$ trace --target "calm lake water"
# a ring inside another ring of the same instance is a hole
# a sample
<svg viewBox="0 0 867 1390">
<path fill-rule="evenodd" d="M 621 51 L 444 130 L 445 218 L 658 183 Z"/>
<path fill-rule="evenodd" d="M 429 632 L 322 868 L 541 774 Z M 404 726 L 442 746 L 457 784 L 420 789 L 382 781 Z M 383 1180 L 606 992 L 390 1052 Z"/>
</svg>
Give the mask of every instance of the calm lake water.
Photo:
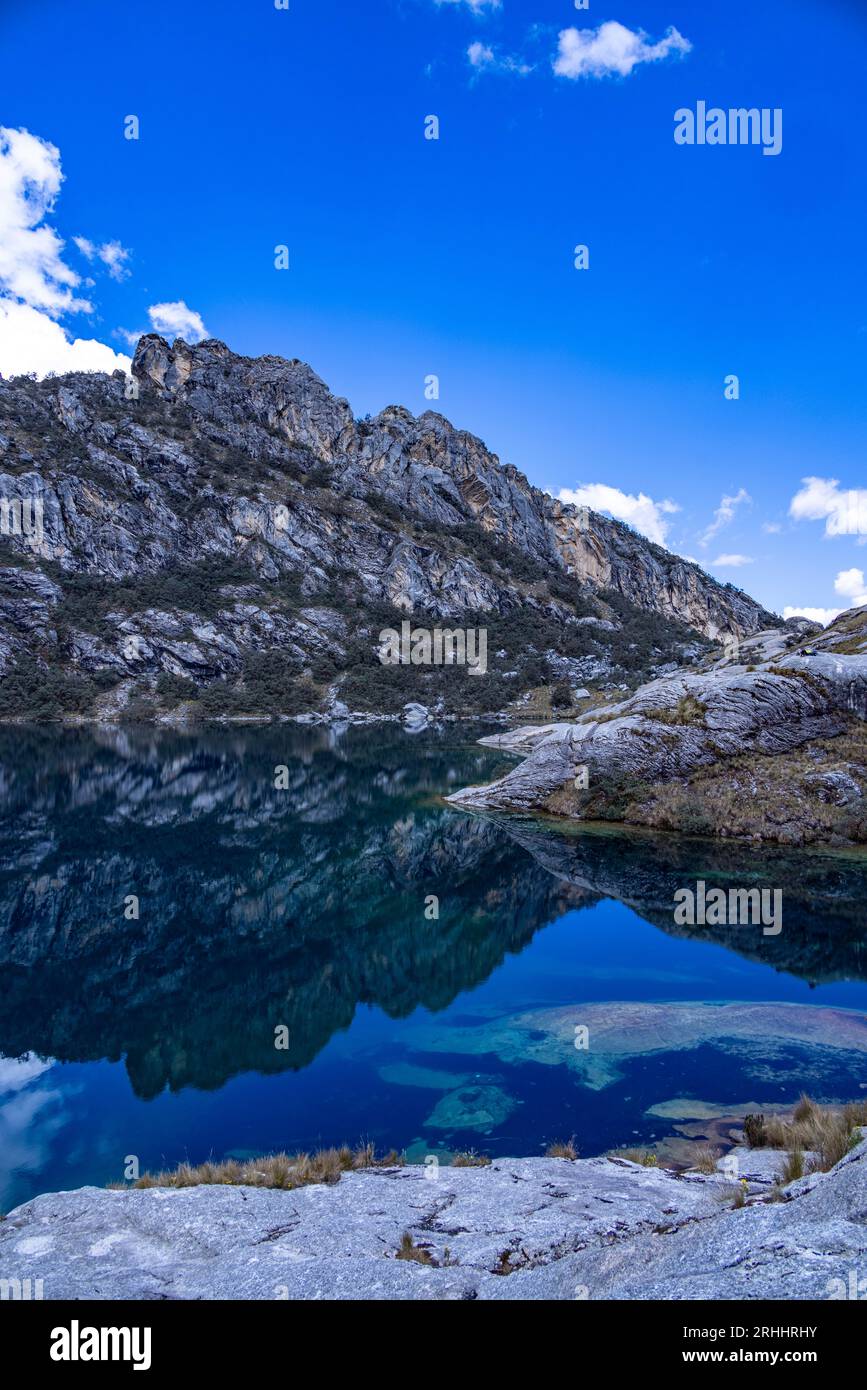
<svg viewBox="0 0 867 1390">
<path fill-rule="evenodd" d="M 569 829 L 527 818 L 483 818 L 445 806 L 443 793 L 502 773 L 514 761 L 474 743 L 487 728 L 468 724 L 413 735 L 393 726 L 333 731 L 266 726 L 198 731 L 0 730 L 0 1209 L 45 1190 L 121 1180 L 129 1154 L 145 1168 L 366 1140 L 417 1159 L 471 1148 L 489 1154 L 540 1154 L 551 1141 L 574 1135 L 581 1152 L 698 1135 L 731 1109 L 792 1102 L 804 1089 L 825 1101 L 863 1096 L 867 1087 L 867 858 L 859 854 L 795 853 L 595 827 Z M 783 927 L 775 937 L 756 927 L 675 927 L 673 892 L 701 879 L 710 885 L 783 889 Z"/>
</svg>

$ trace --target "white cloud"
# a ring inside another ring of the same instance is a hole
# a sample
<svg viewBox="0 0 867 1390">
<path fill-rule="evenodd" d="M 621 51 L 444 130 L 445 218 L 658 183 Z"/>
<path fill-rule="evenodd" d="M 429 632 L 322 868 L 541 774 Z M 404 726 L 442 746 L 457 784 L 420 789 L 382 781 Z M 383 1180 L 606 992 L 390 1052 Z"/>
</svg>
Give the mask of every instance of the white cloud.
<svg viewBox="0 0 867 1390">
<path fill-rule="evenodd" d="M 155 304 L 148 308 L 148 314 L 154 331 L 166 337 L 180 337 L 193 344 L 208 337 L 208 332 L 199 313 L 189 308 L 183 300 Z"/>
<path fill-rule="evenodd" d="M 609 21 L 594 29 L 569 28 L 560 32 L 558 54 L 553 65 L 554 73 L 574 80 L 583 77 L 599 77 L 615 74 L 627 77 L 638 64 L 660 60 L 672 53 L 688 53 L 693 45 L 673 27 L 669 27 L 661 40 L 655 44 L 648 42 L 648 35 L 642 30 L 632 31 L 616 21 Z"/>
<path fill-rule="evenodd" d="M 98 245 L 81 236 L 76 236 L 72 238 L 79 251 L 90 261 L 99 260 L 105 265 L 111 278 L 121 281 L 129 276 L 130 272 L 127 265 L 130 255 L 129 251 L 123 247 L 119 241 L 108 242 Z"/>
<path fill-rule="evenodd" d="M 0 291 L 53 315 L 71 311 L 91 311 L 90 301 L 75 296 L 82 278 L 62 260 L 64 242 L 54 230 L 42 221 L 53 209 L 63 178 L 58 147 L 23 130 L 0 127 Z"/>
<path fill-rule="evenodd" d="M 702 546 L 706 546 L 713 537 L 733 520 L 737 507 L 744 503 L 751 503 L 752 499 L 746 490 L 742 486 L 736 494 L 723 496 L 719 505 L 714 514 L 714 520 L 704 533 L 699 542 Z"/>
<path fill-rule="evenodd" d="M 805 617 L 826 627 L 844 610 L 813 607 L 806 607 L 786 606 L 783 611 L 784 620 L 794 617 Z"/>
<path fill-rule="evenodd" d="M 117 369 L 130 373 L 131 359 L 95 339 L 69 338 L 63 327 L 47 315 L 28 306 L 0 297 L 0 374 L 4 377 L 33 372 L 40 378 L 51 372 L 58 374 L 75 371 L 97 371 L 109 373 Z"/>
<path fill-rule="evenodd" d="M 523 76 L 529 74 L 533 70 L 532 66 L 508 55 L 498 55 L 491 46 L 475 41 L 467 48 L 467 56 L 471 66 L 480 71 L 486 71 L 507 72 Z"/>
<path fill-rule="evenodd" d="M 867 585 L 863 571 L 854 567 L 846 571 L 839 572 L 835 581 L 835 592 L 850 600 L 850 606 L 857 607 L 867 605 Z"/>
<path fill-rule="evenodd" d="M 764 522 L 761 528 L 764 533 L 769 534 L 779 534 L 782 530 L 782 524 L 775 522 Z"/>
<path fill-rule="evenodd" d="M 561 489 L 558 495 L 560 501 L 606 513 L 631 525 L 644 536 L 658 544 L 665 546 L 670 523 L 665 520 L 665 516 L 678 512 L 681 507 L 669 499 L 657 502 L 642 493 L 633 496 L 603 483 L 580 484 L 577 489 Z"/>
<path fill-rule="evenodd" d="M 469 45 L 467 52 L 467 56 L 472 66 L 481 69 L 494 65 L 496 61 L 493 49 L 477 41 Z"/>
<path fill-rule="evenodd" d="M 57 320 L 64 314 L 93 311 L 91 302 L 77 293 L 83 279 L 63 260 L 64 240 L 44 220 L 52 212 L 63 181 L 59 149 L 26 130 L 0 127 L 0 372 L 5 376 L 34 372 L 39 376 L 76 370 L 128 370 L 130 360 L 94 339 L 71 338 Z M 93 250 L 116 278 L 121 278 L 127 253 L 117 241 Z"/>
<path fill-rule="evenodd" d="M 784 617 L 803 616 L 827 626 L 841 613 L 850 608 L 857 608 L 867 605 L 867 584 L 863 570 L 854 567 L 837 574 L 834 584 L 835 591 L 846 600 L 846 608 L 828 608 L 787 606 L 784 610 Z M 811 479 L 804 482 L 814 482 L 821 481 Z"/>
<path fill-rule="evenodd" d="M 844 535 L 864 535 L 867 531 L 867 488 L 841 490 L 838 480 L 813 477 L 803 478 L 801 488 L 791 501 L 789 513 L 795 520 L 825 520 L 825 536 L 830 537 Z"/>
<path fill-rule="evenodd" d="M 712 563 L 712 568 L 740 568 L 754 563 L 753 558 L 745 555 L 734 553 L 725 553 L 717 557 Z"/>
</svg>

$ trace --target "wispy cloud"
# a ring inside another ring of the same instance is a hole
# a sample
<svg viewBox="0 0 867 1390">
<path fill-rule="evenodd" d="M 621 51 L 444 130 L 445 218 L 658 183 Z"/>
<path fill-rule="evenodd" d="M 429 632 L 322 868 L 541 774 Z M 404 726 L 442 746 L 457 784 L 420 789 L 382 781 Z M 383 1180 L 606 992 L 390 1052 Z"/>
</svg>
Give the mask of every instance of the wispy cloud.
<svg viewBox="0 0 867 1390">
<path fill-rule="evenodd" d="M 560 501 L 606 513 L 631 525 L 650 540 L 664 546 L 670 525 L 666 518 L 680 510 L 680 506 L 669 498 L 658 502 L 643 493 L 633 496 L 605 483 L 579 484 L 576 489 L 562 489 L 558 495 Z"/>
<path fill-rule="evenodd" d="M 723 496 L 719 505 L 714 513 L 714 520 L 705 531 L 700 539 L 699 544 L 704 547 L 708 545 L 711 539 L 734 519 L 737 508 L 744 503 L 751 503 L 752 499 L 747 491 L 742 486 L 737 493 Z"/>
<path fill-rule="evenodd" d="M 476 14 L 481 14 L 486 11 L 500 9 L 502 6 L 502 0 L 435 0 L 435 3 L 439 6 L 451 4 L 452 5 L 464 5 Z"/>
<path fill-rule="evenodd" d="M 560 32 L 558 50 L 553 66 L 555 74 L 574 80 L 586 77 L 629 76 L 639 64 L 659 61 L 674 53 L 685 54 L 691 50 L 692 44 L 673 27 L 668 28 L 663 38 L 655 43 L 650 42 L 647 34 L 641 30 L 633 31 L 616 21 L 608 21 L 593 29 L 568 28 Z"/>
<path fill-rule="evenodd" d="M 713 568 L 740 568 L 754 563 L 753 558 L 748 556 L 736 553 L 724 553 L 711 562 Z"/>
<path fill-rule="evenodd" d="M 110 276 L 117 281 L 121 281 L 130 275 L 128 264 L 130 253 L 119 241 L 111 241 L 98 245 L 83 236 L 75 236 L 72 241 L 89 262 L 99 261 L 105 265 Z"/>
<path fill-rule="evenodd" d="M 466 53 L 471 66 L 479 72 L 489 72 L 506 73 L 521 76 L 525 76 L 533 71 L 533 66 L 513 56 L 500 54 L 491 46 L 476 41 L 469 45 Z"/>
</svg>

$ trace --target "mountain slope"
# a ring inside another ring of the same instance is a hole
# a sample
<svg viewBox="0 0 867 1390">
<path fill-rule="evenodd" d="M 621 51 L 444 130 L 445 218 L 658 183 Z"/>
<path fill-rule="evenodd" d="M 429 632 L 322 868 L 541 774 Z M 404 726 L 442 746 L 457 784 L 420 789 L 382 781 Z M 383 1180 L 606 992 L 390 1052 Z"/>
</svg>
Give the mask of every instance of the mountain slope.
<svg viewBox="0 0 867 1390">
<path fill-rule="evenodd" d="M 361 422 L 306 364 L 274 357 L 242 358 L 212 339 L 195 347 L 147 335 L 135 350 L 132 389 L 121 373 L 0 382 L 0 498 L 40 513 L 40 526 L 0 536 L 0 715 L 103 711 L 145 714 L 190 700 L 206 713 L 290 713 L 319 706 L 329 691 L 359 709 L 398 710 L 407 699 L 441 700 L 452 711 L 499 709 L 529 687 L 596 680 L 607 686 L 647 677 L 662 663 L 697 659 L 704 639 L 746 635 L 777 621 L 753 601 L 614 521 L 558 503 L 441 416 L 391 407 Z M 473 681 L 463 669 L 383 668 L 376 655 L 377 632 L 407 616 L 422 626 L 445 620 L 489 629 L 489 677 Z"/>
</svg>

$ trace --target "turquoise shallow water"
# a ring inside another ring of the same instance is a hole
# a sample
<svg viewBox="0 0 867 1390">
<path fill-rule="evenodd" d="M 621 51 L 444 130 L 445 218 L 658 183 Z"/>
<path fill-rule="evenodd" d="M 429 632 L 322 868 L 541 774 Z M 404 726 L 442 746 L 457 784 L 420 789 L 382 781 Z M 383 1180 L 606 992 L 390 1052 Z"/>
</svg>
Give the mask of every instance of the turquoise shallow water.
<svg viewBox="0 0 867 1390">
<path fill-rule="evenodd" d="M 575 1135 L 583 1154 L 658 1139 L 703 1110 L 792 1101 L 804 1089 L 827 1100 L 864 1096 L 867 1085 L 867 860 L 861 855 L 804 854 L 590 827 L 577 832 L 527 819 L 477 818 L 443 805 L 443 792 L 492 777 L 511 762 L 474 743 L 484 727 L 464 726 L 412 735 L 392 726 L 334 733 L 291 726 L 174 731 L 4 730 L 0 736 L 0 1203 L 5 1210 L 41 1190 L 120 1180 L 130 1154 L 145 1168 L 214 1157 L 369 1140 L 419 1158 L 430 1152 L 539 1153 L 551 1140 Z M 774 937 L 753 926 L 678 928 L 672 895 L 700 878 L 710 885 L 780 888 L 783 929 Z M 589 1029 L 586 1050 L 574 1047 L 577 1025 Z"/>
</svg>

